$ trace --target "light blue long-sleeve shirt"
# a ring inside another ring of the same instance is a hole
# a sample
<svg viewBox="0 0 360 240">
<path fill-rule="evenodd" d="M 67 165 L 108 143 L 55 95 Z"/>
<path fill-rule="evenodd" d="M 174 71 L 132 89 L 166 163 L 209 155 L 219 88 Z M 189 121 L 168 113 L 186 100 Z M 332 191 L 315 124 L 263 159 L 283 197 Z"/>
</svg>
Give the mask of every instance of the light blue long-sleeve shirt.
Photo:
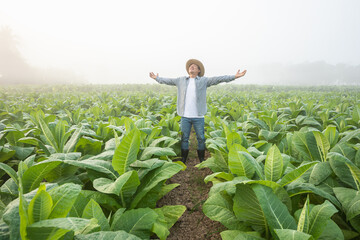
<svg viewBox="0 0 360 240">
<path fill-rule="evenodd" d="M 196 101 L 198 113 L 199 116 L 203 116 L 207 113 L 206 98 L 206 88 L 224 82 L 229 82 L 235 80 L 235 75 L 225 75 L 227 76 L 211 77 L 200 77 L 198 75 L 195 79 L 196 91 L 196 97 L 197 101 Z M 158 77 L 155 79 L 158 83 L 177 86 L 177 112 L 179 116 L 183 116 L 185 107 L 185 101 L 186 93 L 189 81 L 189 77 L 183 76 L 185 77 L 173 78 L 166 78 Z"/>
</svg>

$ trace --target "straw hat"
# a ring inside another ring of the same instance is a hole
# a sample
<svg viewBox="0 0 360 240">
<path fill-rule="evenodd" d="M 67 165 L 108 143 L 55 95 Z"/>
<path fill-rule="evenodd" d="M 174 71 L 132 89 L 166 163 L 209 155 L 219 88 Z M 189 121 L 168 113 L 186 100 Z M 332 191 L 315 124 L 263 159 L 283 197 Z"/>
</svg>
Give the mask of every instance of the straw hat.
<svg viewBox="0 0 360 240">
<path fill-rule="evenodd" d="M 196 64 L 199 68 L 200 70 L 199 75 L 200 77 L 204 76 L 205 70 L 204 66 L 199 60 L 195 59 L 189 59 L 186 64 L 186 70 L 189 74 L 189 68 L 191 64 Z"/>
</svg>

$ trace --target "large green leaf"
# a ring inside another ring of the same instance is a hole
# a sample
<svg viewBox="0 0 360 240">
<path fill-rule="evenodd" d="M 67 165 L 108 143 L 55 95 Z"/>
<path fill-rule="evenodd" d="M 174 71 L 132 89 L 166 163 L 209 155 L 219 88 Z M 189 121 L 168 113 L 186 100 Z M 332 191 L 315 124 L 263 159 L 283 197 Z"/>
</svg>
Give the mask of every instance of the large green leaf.
<svg viewBox="0 0 360 240">
<path fill-rule="evenodd" d="M 99 192 L 98 191 L 82 190 L 81 193 L 86 199 L 91 200 L 89 199 L 94 199 L 98 204 L 107 209 L 115 212 L 118 208 L 122 207 L 121 206 L 118 202 L 113 195 L 110 195 Z"/>
<path fill-rule="evenodd" d="M 91 137 L 84 136 L 80 138 L 77 143 L 74 151 L 83 153 L 81 154 L 83 155 L 96 155 L 101 153 L 102 143 L 102 141 Z"/>
<path fill-rule="evenodd" d="M 310 213 L 309 206 L 309 195 L 308 195 L 305 203 L 302 210 L 300 215 L 299 218 L 298 222 L 297 231 L 306 233 L 307 231 L 308 233 L 309 225 L 309 211 Z"/>
<path fill-rule="evenodd" d="M 63 159 L 64 160 L 77 160 L 81 157 L 81 153 L 54 153 L 56 154 L 51 154 L 48 159 L 49 160 L 61 160 L 62 162 L 62 163 L 52 170 L 47 174 L 46 173 L 45 179 L 50 182 L 58 182 L 62 180 L 63 179 L 70 178 L 74 178 L 75 174 L 79 167 L 63 163 Z"/>
<path fill-rule="evenodd" d="M 206 141 L 206 146 L 211 152 L 216 151 L 221 151 L 226 152 L 226 139 L 222 137 L 214 137 L 216 138 L 211 138 L 207 140 Z"/>
<path fill-rule="evenodd" d="M 140 185 L 137 189 L 135 196 L 131 204 L 130 208 L 135 208 L 151 189 L 157 186 L 160 182 L 170 178 L 184 168 L 180 165 L 175 163 L 165 162 L 162 166 L 151 171 L 141 180 L 141 184 Z"/>
<path fill-rule="evenodd" d="M 8 204 L 4 210 L 3 219 L 9 227 L 10 233 L 10 239 L 21 239 L 20 236 L 20 216 L 19 209 L 20 211 L 19 197 Z M 28 203 L 29 202 L 33 199 L 37 192 L 37 190 L 33 191 L 23 195 L 24 197 L 23 201 Z M 56 184 L 47 184 L 46 187 L 48 191 L 52 188 L 56 187 L 58 185 Z M 26 209 L 22 209 L 22 214 L 23 216 L 27 215 L 27 212 L 23 211 Z"/>
<path fill-rule="evenodd" d="M 332 170 L 329 162 L 320 162 L 322 163 L 317 163 L 313 168 L 310 175 L 309 182 L 315 185 L 319 185 L 321 183 L 330 176 L 333 172 Z"/>
<path fill-rule="evenodd" d="M 356 165 L 347 163 L 346 164 L 350 170 L 351 173 L 357 186 L 357 189 L 360 190 L 360 170 Z"/>
<path fill-rule="evenodd" d="M 263 139 L 267 141 L 271 141 L 275 139 L 277 137 L 281 137 L 281 136 L 280 132 L 270 131 L 262 129 L 259 132 L 259 139 Z"/>
<path fill-rule="evenodd" d="M 158 138 L 154 140 L 154 138 L 158 137 L 162 130 L 163 129 L 159 126 L 154 126 L 156 127 L 153 127 L 151 132 L 149 136 L 146 139 L 145 145 L 146 147 L 149 146 L 155 147 L 156 146 L 162 142 L 165 141 L 171 141 L 172 138 L 165 136 Z"/>
<path fill-rule="evenodd" d="M 317 127 L 315 126 L 321 127 L 321 124 L 312 117 L 308 116 L 304 116 L 300 115 L 298 116 L 297 116 L 296 120 L 296 124 L 303 126 L 305 125 L 306 127 L 306 125 L 310 126 L 314 126 Z"/>
<path fill-rule="evenodd" d="M 270 130 L 268 126 L 269 125 L 265 125 L 267 124 L 261 120 L 256 118 L 253 118 L 248 120 L 260 129 L 269 130 Z"/>
<path fill-rule="evenodd" d="M 234 176 L 234 175 L 230 173 L 220 172 L 216 172 L 212 174 L 205 177 L 204 181 L 206 184 L 210 181 L 211 181 L 215 184 L 216 183 L 224 182 L 225 181 L 229 181 L 233 180 Z"/>
<path fill-rule="evenodd" d="M 102 231 L 84 235 L 82 234 L 76 235 L 74 239 L 77 240 L 122 240 L 140 240 L 142 239 L 132 234 L 126 232 L 126 231 L 121 230 L 119 231 Z"/>
<path fill-rule="evenodd" d="M 66 128 L 67 122 L 64 120 L 59 120 L 56 125 L 55 128 L 54 136 L 57 142 L 59 147 L 59 151 L 57 152 L 63 152 L 63 150 L 65 143 L 69 137 L 71 133 L 72 132 L 66 132 Z"/>
<path fill-rule="evenodd" d="M 343 230 L 345 229 L 340 229 L 339 225 L 337 225 L 332 219 L 328 220 L 326 225 L 321 235 L 318 239 L 331 240 L 336 240 L 353 239 L 357 239 L 354 237 L 356 237 L 360 234 L 351 231 Z M 346 234 L 349 234 L 347 237 Z"/>
<path fill-rule="evenodd" d="M 111 194 L 115 194 L 122 197 L 126 194 L 130 196 L 135 192 L 140 183 L 138 175 L 136 171 L 129 171 L 120 176 L 115 182 L 109 179 L 105 178 L 99 178 L 94 180 L 93 184 L 95 189 L 101 192 Z"/>
<path fill-rule="evenodd" d="M 238 176 L 245 176 L 251 179 L 254 174 L 255 170 L 255 169 L 250 161 L 246 158 L 242 152 L 238 151 L 239 146 L 238 148 L 237 144 L 233 144 L 229 150 L 228 159 L 228 163 L 230 171 Z"/>
<path fill-rule="evenodd" d="M 160 194 L 164 186 L 166 186 L 165 183 L 166 180 L 160 182 L 148 192 L 147 193 L 141 200 L 137 205 L 136 208 L 144 208 L 148 207 L 151 208 L 155 208 L 156 206 L 157 201 L 161 198 L 161 196 Z M 129 200 L 128 202 L 130 202 Z"/>
<path fill-rule="evenodd" d="M 358 105 L 359 106 L 354 106 L 353 111 L 352 117 L 355 122 L 359 123 L 360 119 L 360 106 Z"/>
<path fill-rule="evenodd" d="M 48 144 L 52 146 L 55 150 L 56 152 L 60 152 L 59 149 L 59 144 L 56 140 L 55 137 L 51 131 L 47 124 L 42 117 L 41 114 L 38 113 L 36 116 L 36 120 L 37 120 L 42 131 Z"/>
<path fill-rule="evenodd" d="M 140 134 L 139 129 L 135 128 L 127 134 L 122 140 L 119 146 L 116 148 L 112 162 L 112 165 L 114 169 L 115 170 L 121 175 L 127 171 L 130 165 L 131 164 L 137 160 L 137 154 L 139 150 L 140 144 Z"/>
<path fill-rule="evenodd" d="M 24 193 L 26 193 L 35 189 L 39 186 L 40 182 L 44 179 L 45 175 L 47 174 L 61 163 L 63 161 L 55 160 L 46 160 L 48 161 L 43 161 L 32 166 L 25 171 L 22 178 Z"/>
<path fill-rule="evenodd" d="M 28 239 L 28 234 L 26 230 L 26 228 L 29 224 L 29 217 L 27 211 L 28 207 L 28 203 L 24 197 L 23 192 L 22 178 L 23 168 L 27 167 L 25 166 L 27 165 L 23 162 L 20 162 L 18 166 L 19 182 L 19 206 L 20 226 L 20 232 L 21 238 L 25 240 Z"/>
<path fill-rule="evenodd" d="M 281 155 L 280 151 L 276 145 L 274 145 L 268 150 L 265 162 L 265 170 L 264 168 L 265 174 L 265 179 L 268 180 L 276 182 L 282 176 L 283 168 L 283 159 Z"/>
<path fill-rule="evenodd" d="M 149 239 L 149 238 L 151 234 L 153 225 L 157 219 L 158 215 L 153 209 L 147 208 L 138 208 L 140 209 L 135 209 L 129 210 L 122 214 L 118 220 L 116 226 L 114 226 L 114 230 L 123 230 L 129 233 L 137 236 L 143 239 Z"/>
<path fill-rule="evenodd" d="M 351 144 L 347 142 L 339 142 L 330 150 L 331 154 L 333 153 L 337 153 L 341 155 L 342 155 L 350 160 L 355 162 L 354 160 L 356 155 L 356 151 L 352 144 Z"/>
<path fill-rule="evenodd" d="M 236 190 L 236 184 L 245 183 L 250 181 L 252 181 L 245 177 L 235 177 L 233 180 L 215 184 L 210 189 L 208 196 L 209 197 L 217 193 L 221 192 L 225 190 L 230 194 L 235 194 Z"/>
<path fill-rule="evenodd" d="M 155 211 L 157 212 L 161 211 L 164 214 L 165 220 L 167 224 L 167 228 L 170 229 L 178 220 L 183 214 L 186 210 L 186 207 L 182 205 L 167 205 L 160 208 L 156 208 Z"/>
<path fill-rule="evenodd" d="M 83 211 L 82 218 L 90 219 L 93 218 L 97 219 L 98 224 L 99 224 L 102 231 L 105 231 L 110 230 L 110 226 L 109 223 L 102 210 L 98 203 L 91 199 L 85 207 Z"/>
<path fill-rule="evenodd" d="M 332 169 L 334 173 L 338 176 L 341 181 L 345 183 L 349 186 L 355 189 L 357 188 L 356 183 L 353 177 L 349 168 L 346 164 L 354 165 L 351 161 L 342 155 L 338 153 L 333 152 L 329 154 L 329 161 Z"/>
<path fill-rule="evenodd" d="M 272 181 L 262 180 L 246 180 L 248 181 L 243 181 L 243 183 L 250 184 L 260 184 L 267 187 L 270 187 L 281 202 L 286 205 L 290 212 L 292 208 L 291 200 L 287 192 L 282 186 L 277 183 Z"/>
<path fill-rule="evenodd" d="M 41 185 L 38 190 L 36 195 L 35 196 L 31 201 L 29 205 L 28 210 L 29 224 L 43 220 L 47 219 L 49 216 L 51 212 L 53 203 L 51 196 L 46 191 L 45 185 Z"/>
<path fill-rule="evenodd" d="M 346 132 L 344 137 L 340 139 L 342 140 L 339 141 L 339 143 L 347 142 L 354 138 L 359 137 L 360 135 L 360 129 L 355 129 L 357 130 L 349 131 Z"/>
<path fill-rule="evenodd" d="M 94 160 L 96 159 L 88 160 L 77 161 L 73 160 L 64 160 L 64 163 L 79 167 L 87 169 L 90 169 L 98 172 L 105 173 L 105 174 L 113 179 L 116 179 L 117 177 L 112 167 L 110 162 L 102 160 Z"/>
<path fill-rule="evenodd" d="M 239 154 L 246 158 L 248 162 L 252 165 L 255 170 L 255 171 L 259 178 L 263 180 L 264 178 L 263 169 L 254 157 L 247 152 L 244 151 L 240 151 Z"/>
<path fill-rule="evenodd" d="M 156 234 L 160 239 L 165 240 L 170 233 L 169 230 L 181 216 L 184 212 L 185 212 L 186 208 L 185 206 L 178 205 L 176 206 L 165 206 L 161 208 L 158 208 L 154 209 L 155 211 L 158 215 L 157 221 L 154 223 L 152 231 L 156 233 Z"/>
<path fill-rule="evenodd" d="M 63 151 L 66 153 L 69 153 L 73 151 L 76 145 L 80 138 L 83 126 L 81 125 L 80 127 L 76 129 L 74 133 L 72 135 L 70 139 L 69 139 L 64 147 Z"/>
<path fill-rule="evenodd" d="M 309 228 L 307 233 L 311 234 L 316 240 L 321 235 L 323 231 L 326 226 L 327 222 L 333 214 L 334 214 L 339 211 L 328 201 L 326 199 L 323 204 L 314 206 L 311 211 L 309 217 Z"/>
<path fill-rule="evenodd" d="M 242 140 L 239 134 L 240 133 L 234 132 L 229 132 L 226 134 L 227 144 L 227 148 L 230 149 L 231 149 L 231 148 L 234 144 L 238 144 L 240 145 L 242 144 Z"/>
<path fill-rule="evenodd" d="M 312 239 L 312 236 L 303 232 L 295 230 L 289 229 L 275 229 L 275 231 L 279 239 L 280 240 L 305 240 Z"/>
<path fill-rule="evenodd" d="M 300 177 L 308 170 L 313 166 L 319 163 L 317 162 L 313 162 L 311 163 L 307 163 L 291 171 L 281 178 L 280 182 L 278 183 L 282 186 L 285 186 L 294 181 Z"/>
<path fill-rule="evenodd" d="M 126 208 L 120 208 L 116 210 L 112 217 L 111 226 L 111 230 L 113 231 L 116 227 L 119 223 L 120 224 L 119 220 L 121 220 L 120 218 L 124 213 L 126 210 Z"/>
<path fill-rule="evenodd" d="M 313 131 L 314 137 L 315 135 L 316 143 L 318 148 L 319 154 L 320 152 L 321 161 L 324 162 L 326 161 L 328 152 L 330 148 L 330 144 L 325 135 L 318 131 Z"/>
<path fill-rule="evenodd" d="M 7 129 L 1 132 L 6 133 L 7 133 L 6 138 L 8 142 L 11 146 L 16 146 L 19 139 L 23 138 L 24 137 L 24 133 L 22 131 L 13 128 Z"/>
<path fill-rule="evenodd" d="M 7 160 L 12 158 L 15 154 L 15 150 L 13 150 L 0 146 L 0 162 L 3 162 Z"/>
<path fill-rule="evenodd" d="M 60 238 L 68 232 L 73 230 L 75 234 L 80 233 L 90 225 L 94 225 L 95 227 L 96 220 L 90 219 L 92 220 L 80 218 L 72 218 L 60 218 L 44 220 L 33 224 L 27 227 L 28 236 L 30 240 L 56 240 Z"/>
<path fill-rule="evenodd" d="M 233 209 L 233 201 L 229 195 L 223 192 L 219 192 L 210 196 L 205 202 L 202 207 L 204 214 L 212 220 L 218 221 L 222 224 L 229 229 L 236 230 L 248 230 L 235 215 Z"/>
<path fill-rule="evenodd" d="M 159 168 L 164 165 L 167 161 L 156 159 L 150 159 L 148 160 L 141 161 L 139 160 L 135 161 L 131 166 L 133 168 L 138 171 L 139 178 L 142 179 L 151 171 L 155 169 Z M 184 167 L 183 163 L 182 166 Z"/>
<path fill-rule="evenodd" d="M 152 233 L 153 232 L 157 235 L 160 240 L 166 240 L 170 232 L 167 227 L 166 221 L 164 215 L 162 211 L 156 211 L 156 208 L 155 211 L 158 215 L 157 219 L 156 220 L 153 225 L 152 229 Z"/>
<path fill-rule="evenodd" d="M 292 138 L 292 143 L 295 148 L 300 154 L 304 159 L 311 161 L 321 161 L 320 153 L 319 153 L 317 145 L 316 140 L 313 133 L 311 132 L 295 132 Z"/>
<path fill-rule="evenodd" d="M 49 191 L 50 196 L 51 196 L 53 201 L 53 205 L 51 213 L 49 217 L 49 219 L 66 217 L 68 213 L 71 209 L 75 201 L 81 190 L 81 186 L 75 184 L 69 183 L 62 185 L 53 189 Z"/>
<path fill-rule="evenodd" d="M 15 150 L 15 157 L 20 160 L 23 160 L 30 156 L 31 152 L 32 154 L 35 148 L 33 147 L 26 147 L 12 146 L 11 148 Z"/>
<path fill-rule="evenodd" d="M 6 164 L 0 162 L 0 169 L 4 170 L 13 180 L 16 184 L 17 185 L 19 185 L 18 178 L 18 176 L 14 169 L 13 169 L 9 166 Z"/>
<path fill-rule="evenodd" d="M 26 230 L 26 228 L 29 224 L 29 217 L 27 213 L 28 204 L 23 195 L 22 192 L 21 186 L 20 185 L 19 198 L 19 207 L 20 225 L 19 223 L 20 229 L 20 233 L 21 239 L 27 240 L 28 238 L 28 234 Z"/>
<path fill-rule="evenodd" d="M 265 240 L 265 239 L 261 237 L 260 233 L 256 232 L 245 232 L 237 230 L 227 230 L 220 233 L 222 240 L 245 240 L 243 239 L 250 240 Z"/>
<path fill-rule="evenodd" d="M 241 184 L 237 184 L 236 193 L 233 199 L 234 201 L 233 210 L 236 217 L 240 220 L 250 224 L 259 226 L 267 231 L 267 221 L 262 210 L 259 202 L 255 194 L 250 185 Z"/>
<path fill-rule="evenodd" d="M 252 187 L 259 202 L 263 212 L 267 220 L 270 230 L 273 231 L 276 229 L 296 229 L 296 223 L 294 218 L 292 217 L 287 208 L 277 197 L 273 192 L 271 188 L 261 185 L 256 184 L 252 186 Z"/>
<path fill-rule="evenodd" d="M 287 189 L 288 192 L 290 197 L 292 197 L 299 194 L 309 193 L 313 193 L 318 195 L 330 201 L 339 208 L 341 208 L 341 205 L 339 201 L 331 194 L 326 192 L 320 188 L 316 187 L 312 184 L 308 183 L 298 183 L 291 186 L 289 185 Z"/>
<path fill-rule="evenodd" d="M 76 199 L 68 215 L 68 217 L 76 217 L 81 218 L 84 210 L 86 206 L 89 202 L 91 199 L 84 197 L 86 196 L 82 193 L 84 192 L 82 190 Z"/>
<path fill-rule="evenodd" d="M 10 179 L 9 179 L 1 186 L 0 191 L 4 193 L 7 193 L 13 196 L 14 197 L 18 196 L 18 191 L 19 187 L 11 177 Z"/>
<path fill-rule="evenodd" d="M 87 159 L 90 160 L 103 160 L 111 162 L 112 159 L 114 154 L 114 150 L 104 150 L 103 152 L 97 155 L 93 156 Z"/>
<path fill-rule="evenodd" d="M 145 160 L 150 158 L 154 155 L 158 157 L 165 156 L 176 156 L 176 154 L 171 148 L 165 147 L 166 148 L 158 147 L 146 147 L 142 153 L 140 159 L 141 160 Z"/>
<path fill-rule="evenodd" d="M 24 143 L 36 146 L 38 146 L 44 151 L 47 156 L 51 155 L 50 154 L 49 150 L 42 141 L 36 138 L 32 137 L 26 137 L 19 139 L 18 143 L 19 142 Z"/>
<path fill-rule="evenodd" d="M 346 214 L 346 217 L 348 221 L 352 219 L 360 214 L 360 196 L 359 191 L 354 190 L 349 188 L 338 187 L 333 189 L 334 192 L 337 198 L 341 203 Z"/>
<path fill-rule="evenodd" d="M 227 160 L 225 159 L 223 155 L 219 150 L 215 150 L 215 153 L 212 153 L 212 156 L 204 161 L 197 165 L 195 166 L 199 168 L 199 169 L 206 168 L 206 167 L 209 168 L 214 172 L 229 172 Z"/>
<path fill-rule="evenodd" d="M 81 157 L 81 153 L 79 152 L 72 152 L 70 153 L 55 153 L 51 154 L 48 158 L 48 160 L 79 160 Z"/>
<path fill-rule="evenodd" d="M 323 133 L 327 139 L 330 145 L 330 147 L 336 146 L 334 145 L 337 143 L 339 136 L 339 134 L 337 130 L 336 131 L 336 126 L 330 125 L 323 131 Z"/>
</svg>

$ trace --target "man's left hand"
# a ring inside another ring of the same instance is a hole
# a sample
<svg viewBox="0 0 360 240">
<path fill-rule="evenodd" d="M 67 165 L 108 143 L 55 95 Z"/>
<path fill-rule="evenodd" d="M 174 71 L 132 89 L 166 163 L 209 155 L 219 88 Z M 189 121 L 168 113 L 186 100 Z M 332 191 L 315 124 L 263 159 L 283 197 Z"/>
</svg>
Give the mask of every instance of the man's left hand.
<svg viewBox="0 0 360 240">
<path fill-rule="evenodd" d="M 244 76 L 246 74 L 247 70 L 245 70 L 242 72 L 241 73 L 239 69 L 238 71 L 235 75 L 235 78 L 238 78 Z"/>
</svg>

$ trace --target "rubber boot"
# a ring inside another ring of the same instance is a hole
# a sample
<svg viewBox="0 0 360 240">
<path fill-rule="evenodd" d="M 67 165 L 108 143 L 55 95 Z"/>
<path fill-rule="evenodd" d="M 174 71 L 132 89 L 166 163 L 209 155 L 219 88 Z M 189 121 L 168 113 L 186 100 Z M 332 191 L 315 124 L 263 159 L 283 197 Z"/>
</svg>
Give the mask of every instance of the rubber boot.
<svg viewBox="0 0 360 240">
<path fill-rule="evenodd" d="M 187 149 L 188 150 L 184 149 L 181 149 L 181 154 L 182 160 L 181 160 L 185 165 L 188 156 L 189 150 Z"/>
<path fill-rule="evenodd" d="M 200 163 L 204 161 L 205 151 L 206 150 L 197 150 L 199 161 L 200 159 Z"/>
</svg>

